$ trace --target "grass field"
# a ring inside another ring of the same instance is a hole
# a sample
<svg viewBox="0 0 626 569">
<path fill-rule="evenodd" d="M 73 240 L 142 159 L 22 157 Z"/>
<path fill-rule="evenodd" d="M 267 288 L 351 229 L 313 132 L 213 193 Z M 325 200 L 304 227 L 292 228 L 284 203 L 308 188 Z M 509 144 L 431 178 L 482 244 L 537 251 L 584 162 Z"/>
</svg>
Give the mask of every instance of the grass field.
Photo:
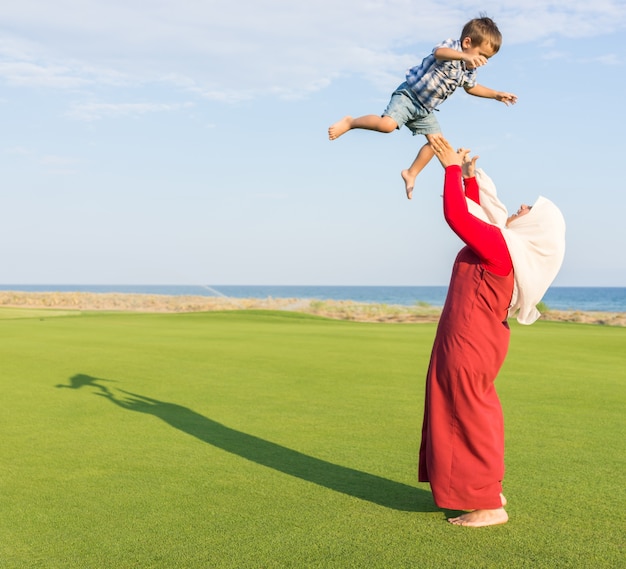
<svg viewBox="0 0 626 569">
<path fill-rule="evenodd" d="M 527 327 L 513 325 L 510 355 L 497 382 L 505 413 L 507 443 L 505 491 L 510 519 L 507 525 L 476 529 L 451 526 L 434 505 L 427 485 L 415 483 L 425 373 L 436 325 L 343 322 L 290 313 L 252 311 L 173 314 L 82 313 L 0 310 L 0 351 L 2 360 L 0 567 L 8 568 L 462 568 L 614 568 L 626 566 L 625 536 L 626 328 L 543 322 Z"/>
</svg>

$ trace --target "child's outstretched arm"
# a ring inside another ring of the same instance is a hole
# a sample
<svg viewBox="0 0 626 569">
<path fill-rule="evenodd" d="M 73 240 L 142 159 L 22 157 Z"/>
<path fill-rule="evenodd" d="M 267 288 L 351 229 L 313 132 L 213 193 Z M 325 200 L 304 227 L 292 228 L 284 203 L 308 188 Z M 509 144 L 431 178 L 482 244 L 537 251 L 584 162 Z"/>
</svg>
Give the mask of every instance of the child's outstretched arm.
<svg viewBox="0 0 626 569">
<path fill-rule="evenodd" d="M 435 50 L 434 53 L 435 58 L 440 61 L 464 61 L 469 68 L 475 68 L 480 67 L 486 64 L 488 60 L 488 58 L 482 55 L 476 54 L 467 54 L 463 51 L 459 51 L 455 49 L 446 47 L 440 47 Z"/>
<path fill-rule="evenodd" d="M 484 98 L 494 99 L 504 103 L 508 106 L 517 103 L 517 96 L 511 93 L 496 91 L 487 87 L 477 84 L 474 87 L 466 88 L 466 92 L 471 95 Z"/>
</svg>

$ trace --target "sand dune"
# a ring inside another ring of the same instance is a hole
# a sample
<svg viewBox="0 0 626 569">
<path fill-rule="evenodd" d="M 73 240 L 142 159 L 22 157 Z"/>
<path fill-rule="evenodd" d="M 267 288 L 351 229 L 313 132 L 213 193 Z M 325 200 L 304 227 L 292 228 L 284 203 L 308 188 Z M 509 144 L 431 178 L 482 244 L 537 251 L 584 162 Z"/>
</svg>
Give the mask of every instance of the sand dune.
<svg viewBox="0 0 626 569">
<path fill-rule="evenodd" d="M 419 304 L 408 306 L 361 303 L 349 301 L 324 301 L 312 299 L 284 298 L 246 299 L 198 296 L 176 296 L 145 294 L 67 292 L 37 292 L 1 291 L 0 296 L 0 307 L 88 311 L 122 311 L 170 313 L 236 310 L 281 310 L 307 313 L 337 319 L 367 322 L 437 322 L 440 312 L 440 308 Z M 572 322 L 616 326 L 626 326 L 626 313 L 615 313 L 549 310 L 541 316 L 543 320 Z"/>
</svg>

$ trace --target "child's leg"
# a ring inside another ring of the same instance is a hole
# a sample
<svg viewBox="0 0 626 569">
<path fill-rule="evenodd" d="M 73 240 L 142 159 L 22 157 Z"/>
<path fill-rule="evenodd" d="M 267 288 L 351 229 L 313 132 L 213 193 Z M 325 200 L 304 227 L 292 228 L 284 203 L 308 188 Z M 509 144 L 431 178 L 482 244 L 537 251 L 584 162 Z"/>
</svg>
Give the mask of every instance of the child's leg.
<svg viewBox="0 0 626 569">
<path fill-rule="evenodd" d="M 398 128 L 397 122 L 389 116 L 369 115 L 355 118 L 347 116 L 332 125 L 328 130 L 329 140 L 335 140 L 348 131 L 354 129 L 360 129 L 371 130 L 384 133 L 389 133 Z"/>
<path fill-rule="evenodd" d="M 409 169 L 405 169 L 400 173 L 405 183 L 405 188 L 408 199 L 411 199 L 416 178 L 423 169 L 430 161 L 434 156 L 434 152 L 431 145 L 430 146 L 431 135 L 426 135 L 428 142 L 420 149 L 415 159 Z"/>
</svg>

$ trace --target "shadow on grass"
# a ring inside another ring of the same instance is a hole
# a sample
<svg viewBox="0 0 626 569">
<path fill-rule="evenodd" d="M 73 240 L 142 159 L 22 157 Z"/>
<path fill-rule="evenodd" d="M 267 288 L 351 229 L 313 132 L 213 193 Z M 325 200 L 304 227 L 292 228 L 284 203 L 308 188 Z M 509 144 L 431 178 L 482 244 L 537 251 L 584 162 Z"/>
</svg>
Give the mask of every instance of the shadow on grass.
<svg viewBox="0 0 626 569">
<path fill-rule="evenodd" d="M 430 492 L 371 474 L 334 464 L 231 428 L 212 420 L 186 407 L 122 390 L 116 390 L 124 395 L 119 396 L 102 383 L 112 381 L 79 374 L 71 377 L 69 385 L 57 385 L 57 387 L 76 389 L 92 387 L 98 390 L 96 394 L 125 410 L 153 415 L 173 427 L 206 443 L 261 465 L 335 491 L 393 509 L 405 511 L 434 512 L 440 510 L 434 505 Z"/>
</svg>

